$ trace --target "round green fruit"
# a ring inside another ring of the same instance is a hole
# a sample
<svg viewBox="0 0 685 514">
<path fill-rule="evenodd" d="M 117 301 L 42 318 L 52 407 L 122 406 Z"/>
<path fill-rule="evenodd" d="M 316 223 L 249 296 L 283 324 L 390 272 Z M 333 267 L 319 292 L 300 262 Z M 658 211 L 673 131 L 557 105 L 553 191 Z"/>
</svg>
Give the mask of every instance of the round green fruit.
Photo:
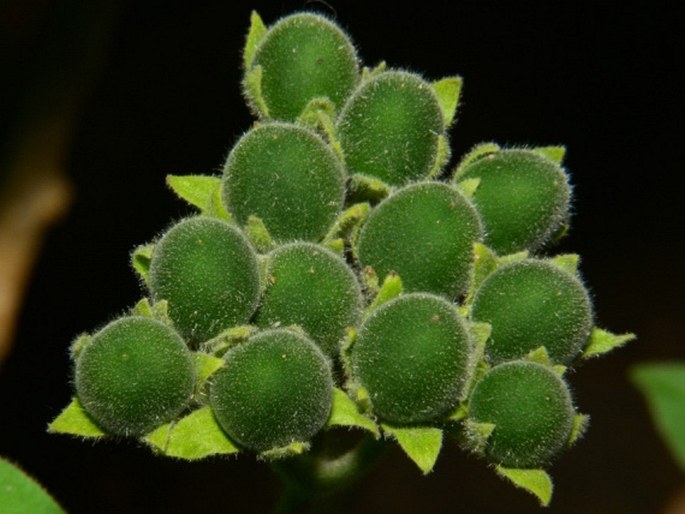
<svg viewBox="0 0 685 514">
<path fill-rule="evenodd" d="M 195 382 L 195 369 L 191 354 L 182 338 L 170 327 L 153 319 L 134 316 L 117 319 L 95 334 L 79 354 L 75 369 L 75 384 L 77 397 L 87 413 L 103 430 L 114 435 L 138 436 L 146 433 L 176 417 L 188 404 Z"/>
<path fill-rule="evenodd" d="M 550 368 L 529 361 L 512 361 L 497 366 L 486 373 L 476 385 L 469 401 L 469 418 L 472 422 L 494 424 L 494 429 L 488 439 L 483 453 L 492 461 L 503 466 L 513 468 L 534 468 L 543 466 L 566 445 L 569 439 L 575 414 L 568 388 L 563 380 Z"/>
<path fill-rule="evenodd" d="M 440 294 L 453 299 L 465 291 L 468 285 L 472 265 L 473 243 L 480 240 L 482 231 L 478 214 L 471 204 L 456 188 L 440 182 L 430 182 L 409 185 L 399 190 L 376 207 L 361 230 L 358 250 L 360 262 L 365 266 L 371 266 L 381 278 L 393 271 L 400 275 L 406 292 L 422 291 Z"/>
<path fill-rule="evenodd" d="M 486 354 L 495 362 L 519 358 L 540 347 L 544 346 L 553 362 L 566 365 L 571 363 L 585 346 L 590 335 L 593 323 L 591 303 L 587 292 L 580 280 L 570 273 L 545 260 L 526 259 L 503 266 L 491 274 L 482 284 L 475 295 L 471 315 L 474 320 L 491 324 L 493 330 L 486 346 Z"/>
<path fill-rule="evenodd" d="M 345 335 L 347 327 L 356 325 L 361 315 L 362 303 L 361 291 L 355 275 L 343 259 L 326 248 L 310 243 L 292 243 L 279 248 L 270 254 L 267 275 L 267 287 L 256 316 L 256 324 L 261 327 L 299 325 L 329 357 L 334 358 L 338 355 L 340 341 Z"/>
<path fill-rule="evenodd" d="M 338 134 L 349 173 L 372 176 L 392 185 L 399 185 L 424 178 L 430 173 L 436 161 L 439 137 L 445 130 L 442 113 L 437 99 L 430 84 L 417 75 L 401 71 L 387 71 L 379 74 L 361 85 L 350 98 L 340 114 L 338 125 Z"/>
<path fill-rule="evenodd" d="M 327 144 L 315 133 L 303 127 L 284 123 L 269 123 L 254 128 L 242 137 L 231 152 L 225 165 L 223 183 L 223 199 L 230 212 L 241 225 L 245 225 L 252 214 L 262 220 L 272 237 L 280 242 L 297 240 L 318 241 L 323 238 L 341 210 L 344 198 L 344 172 L 339 161 Z"/>
<path fill-rule="evenodd" d="M 149 287 L 154 301 L 167 300 L 170 317 L 182 335 L 192 343 L 198 343 L 214 337 L 224 330 L 233 326 L 247 323 L 256 309 L 259 295 L 259 275 L 256 255 L 246 238 L 238 229 L 219 219 L 199 216 L 186 219 L 175 225 L 163 235 L 154 248 L 151 261 Z"/>
<path fill-rule="evenodd" d="M 569 218 L 570 190 L 566 173 L 557 163 L 530 150 L 518 149 L 497 151 L 482 158 L 467 167 L 457 180 L 478 179 L 479 183 L 472 199 L 482 218 L 486 234 L 485 243 L 498 253 L 505 254 L 524 250 L 535 251 L 551 240 Z"/>
<path fill-rule="evenodd" d="M 443 418 L 456 408 L 468 371 L 470 347 L 470 339 L 463 320 L 456 310 L 455 306 L 440 297 L 424 293 L 414 293 L 399 297 L 381 306 L 365 320 L 351 349 L 353 375 L 368 392 L 374 413 L 382 420 L 399 424 L 414 424 L 429 423 Z"/>
<path fill-rule="evenodd" d="M 256 451 L 262 451 L 285 446 L 291 443 L 308 441 L 323 427 L 328 418 L 332 402 L 332 379 L 329 363 L 317 346 L 308 337 L 283 329 L 263 331 L 228 351 L 224 357 L 226 364 L 213 378 L 210 393 L 210 404 L 218 422 L 231 439 L 241 446 Z"/>
<path fill-rule="evenodd" d="M 324 17 L 311 13 L 298 13 L 282 19 L 270 28 L 257 48 L 251 67 L 261 66 L 261 95 L 268 112 L 266 117 L 294 122 L 312 98 L 328 98 L 337 108 L 341 107 L 359 81 L 359 65 L 355 49 L 347 35 L 336 25 Z"/>
</svg>

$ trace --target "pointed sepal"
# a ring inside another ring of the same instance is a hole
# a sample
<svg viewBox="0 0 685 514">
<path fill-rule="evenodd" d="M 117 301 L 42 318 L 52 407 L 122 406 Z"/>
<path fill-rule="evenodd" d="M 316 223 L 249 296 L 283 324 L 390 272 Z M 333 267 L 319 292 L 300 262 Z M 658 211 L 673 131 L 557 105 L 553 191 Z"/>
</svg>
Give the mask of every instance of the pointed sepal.
<svg viewBox="0 0 685 514">
<path fill-rule="evenodd" d="M 230 348 L 246 340 L 258 330 L 254 325 L 240 325 L 226 330 L 209 340 L 204 342 L 201 346 L 203 353 L 218 356 L 224 353 Z"/>
<path fill-rule="evenodd" d="M 166 424 L 158 428 L 143 438 L 145 442 L 164 455 L 190 461 L 201 459 L 211 455 L 227 455 L 239 452 L 237 447 L 225 434 L 218 424 L 209 406 L 206 406 L 192 412 L 176 422 Z"/>
<path fill-rule="evenodd" d="M 98 438 L 106 435 L 106 433 L 90 419 L 83 409 L 78 399 L 74 397 L 71 402 L 48 426 L 48 432 L 53 433 L 59 433 L 72 435 L 87 438 Z"/>
<path fill-rule="evenodd" d="M 195 363 L 196 377 L 196 388 L 202 387 L 207 380 L 216 372 L 223 367 L 225 363 L 223 359 L 204 352 L 193 352 L 192 355 Z"/>
<path fill-rule="evenodd" d="M 333 397 L 331 413 L 326 425 L 328 428 L 337 426 L 350 427 L 356 427 L 368 431 L 373 434 L 375 438 L 380 438 L 380 431 L 374 422 L 360 412 L 356 404 L 349 398 L 345 392 L 338 388 L 333 388 Z"/>
<path fill-rule="evenodd" d="M 368 202 L 372 204 L 376 204 L 391 194 L 391 187 L 384 182 L 376 178 L 364 175 L 357 174 L 353 174 L 349 179 L 347 188 L 349 196 L 356 202 Z"/>
<path fill-rule="evenodd" d="M 382 424 L 383 431 L 395 439 L 408 457 L 417 465 L 424 475 L 430 473 L 433 469 L 439 455 L 442 446 L 443 436 L 443 430 L 433 427 L 397 427 L 386 424 Z"/>
<path fill-rule="evenodd" d="M 482 143 L 475 146 L 466 154 L 464 156 L 458 164 L 452 179 L 456 182 L 460 176 L 465 170 L 467 167 L 479 160 L 497 152 L 500 150 L 500 146 L 495 143 L 490 142 L 488 143 Z"/>
<path fill-rule="evenodd" d="M 191 205 L 199 209 L 202 214 L 232 222 L 232 218 L 226 209 L 221 199 L 221 177 L 202 175 L 187 175 L 183 176 L 169 175 L 165 178 L 168 186 L 177 196 Z"/>
<path fill-rule="evenodd" d="M 275 448 L 261 452 L 259 457 L 267 461 L 273 461 L 293 457 L 307 452 L 310 448 L 310 444 L 306 442 L 294 442 L 286 446 Z"/>
<path fill-rule="evenodd" d="M 456 186 L 468 199 L 472 199 L 474 196 L 479 185 L 480 185 L 481 179 L 480 177 L 475 177 L 473 178 L 465 179 L 457 183 Z"/>
<path fill-rule="evenodd" d="M 387 69 L 387 65 L 385 61 L 380 61 L 376 66 L 372 68 L 364 66 L 362 70 L 361 83 L 365 82 L 370 79 L 383 72 Z"/>
<path fill-rule="evenodd" d="M 433 166 L 429 172 L 429 177 L 432 178 L 436 177 L 448 162 L 451 156 L 451 149 L 447 138 L 444 134 L 438 135 L 438 141 L 435 160 Z"/>
<path fill-rule="evenodd" d="M 146 287 L 149 283 L 149 270 L 154 247 L 153 243 L 136 247 L 131 254 L 131 266 Z"/>
<path fill-rule="evenodd" d="M 551 502 L 553 490 L 553 484 L 551 479 L 547 472 L 541 469 L 521 469 L 507 468 L 500 466 L 496 466 L 496 472 L 502 477 L 508 480 L 518 487 L 536 496 L 542 506 L 548 506 Z"/>
<path fill-rule="evenodd" d="M 578 275 L 578 272 L 580 260 L 580 256 L 577 254 L 562 254 L 551 258 L 550 262 L 559 268 L 572 274 L 573 275 Z"/>
<path fill-rule="evenodd" d="M 168 315 L 168 304 L 167 300 L 161 300 L 153 304 L 151 304 L 148 298 L 141 298 L 131 309 L 131 315 L 151 318 L 171 325 L 172 323 Z"/>
<path fill-rule="evenodd" d="M 571 431 L 567 445 L 571 446 L 583 437 L 587 430 L 589 426 L 590 416 L 586 414 L 577 413 L 574 417 Z"/>
<path fill-rule="evenodd" d="M 254 56 L 257 48 L 267 32 L 267 28 L 260 16 L 256 11 L 252 11 L 250 18 L 250 25 L 243 53 L 243 65 L 246 70 L 250 68 L 254 59 Z"/>
<path fill-rule="evenodd" d="M 263 97 L 262 90 L 262 79 L 263 71 L 262 66 L 257 65 L 250 68 L 246 71 L 243 82 L 244 92 L 254 113 L 261 118 L 267 119 L 271 116 L 267 105 Z"/>
<path fill-rule="evenodd" d="M 474 421 L 471 419 L 467 419 L 464 423 L 464 427 L 465 443 L 468 449 L 479 454 L 483 454 L 489 439 L 495 428 L 495 424 L 491 423 L 483 423 Z"/>
<path fill-rule="evenodd" d="M 321 122 L 320 113 L 324 113 L 329 119 L 334 119 L 335 115 L 335 106 L 328 97 L 315 97 L 310 100 L 297 118 L 297 123 L 308 127 L 315 130 L 319 129 Z M 324 129 L 325 136 L 328 135 Z"/>
<path fill-rule="evenodd" d="M 636 335 L 632 333 L 617 335 L 605 330 L 595 327 L 592 331 L 586 348 L 581 357 L 583 359 L 587 359 L 608 353 L 614 349 L 623 346 L 629 342 L 636 339 Z"/>
<path fill-rule="evenodd" d="M 267 253 L 274 249 L 276 246 L 267 228 L 262 219 L 254 215 L 250 215 L 247 220 L 245 227 L 244 226 L 245 233 L 257 252 L 260 253 Z"/>
<path fill-rule="evenodd" d="M 461 77 L 457 76 L 444 78 L 432 84 L 434 92 L 438 100 L 443 117 L 446 128 L 450 126 L 454 120 L 456 113 L 462 88 L 463 81 Z"/>
<path fill-rule="evenodd" d="M 565 156 L 566 152 L 566 147 L 562 145 L 558 145 L 556 146 L 544 146 L 532 148 L 532 151 L 549 159 L 560 165 L 561 165 Z"/>
<path fill-rule="evenodd" d="M 365 202 L 352 205 L 340 214 L 324 238 L 322 243 L 327 245 L 336 240 L 349 240 L 353 231 L 361 225 L 368 216 L 370 209 L 370 205 Z"/>
<path fill-rule="evenodd" d="M 385 278 L 373 301 L 369 306 L 366 311 L 367 316 L 383 304 L 399 296 L 403 293 L 403 285 L 400 276 L 394 272 L 390 272 Z"/>
</svg>

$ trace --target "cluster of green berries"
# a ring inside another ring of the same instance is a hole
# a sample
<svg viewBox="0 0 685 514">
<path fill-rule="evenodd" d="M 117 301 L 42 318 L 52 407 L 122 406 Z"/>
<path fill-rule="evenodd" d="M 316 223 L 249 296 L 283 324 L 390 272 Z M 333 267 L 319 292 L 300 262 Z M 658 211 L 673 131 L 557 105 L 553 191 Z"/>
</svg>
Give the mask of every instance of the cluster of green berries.
<svg viewBox="0 0 685 514">
<path fill-rule="evenodd" d="M 230 151 L 221 177 L 195 177 L 195 190 L 182 194 L 202 211 L 173 225 L 142 252 L 135 254 L 151 306 L 164 316 L 127 315 L 112 322 L 74 349 L 76 397 L 89 417 L 108 434 L 141 437 L 164 424 L 208 405 L 225 435 L 240 448 L 260 453 L 311 439 L 328 423 L 335 388 L 344 390 L 362 414 L 382 426 L 454 428 L 464 446 L 507 468 L 541 468 L 576 437 L 580 424 L 563 371 L 577 362 L 589 345 L 594 322 L 590 298 L 574 267 L 574 256 L 551 256 L 546 252 L 568 229 L 571 190 L 558 147 L 505 149 L 493 144 L 479 145 L 452 170 L 446 168 L 450 157 L 447 131 L 455 117 L 461 81 L 457 76 L 431 83 L 418 74 L 384 67 L 363 68 L 349 37 L 330 20 L 315 14 L 298 12 L 266 28 L 254 13 L 244 55 L 244 95 L 257 120 Z M 198 353 L 222 359 L 218 370 L 200 384 L 196 363 Z"/>
</svg>

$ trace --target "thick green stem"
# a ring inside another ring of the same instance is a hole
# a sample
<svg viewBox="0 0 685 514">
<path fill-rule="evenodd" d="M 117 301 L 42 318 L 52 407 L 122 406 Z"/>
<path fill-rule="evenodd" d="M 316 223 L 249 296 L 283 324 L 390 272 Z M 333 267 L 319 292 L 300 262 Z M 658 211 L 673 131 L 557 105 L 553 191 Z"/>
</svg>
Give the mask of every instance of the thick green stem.
<svg viewBox="0 0 685 514">
<path fill-rule="evenodd" d="M 365 436 L 352 448 L 341 454 L 330 455 L 332 440 L 324 437 L 308 454 L 273 462 L 272 466 L 284 482 L 284 490 L 276 514 L 307 513 L 315 501 L 344 489 L 361 476 L 381 455 L 386 445 L 384 441 L 374 439 L 370 436 Z"/>
</svg>

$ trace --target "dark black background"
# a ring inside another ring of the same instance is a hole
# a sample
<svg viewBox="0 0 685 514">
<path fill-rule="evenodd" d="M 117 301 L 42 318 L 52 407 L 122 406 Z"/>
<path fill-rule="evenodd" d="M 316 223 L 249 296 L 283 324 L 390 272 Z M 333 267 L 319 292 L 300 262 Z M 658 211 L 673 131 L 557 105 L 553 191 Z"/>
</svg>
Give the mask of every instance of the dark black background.
<svg viewBox="0 0 685 514">
<path fill-rule="evenodd" d="M 76 333 L 96 328 L 134 303 L 142 293 L 127 261 L 132 246 L 146 241 L 188 210 L 164 187 L 165 174 L 215 173 L 236 139 L 252 122 L 239 90 L 241 51 L 251 9 L 258 9 L 267 23 L 302 7 L 329 14 L 351 33 L 363 60 L 370 65 L 384 58 L 390 65 L 418 71 L 433 79 L 456 73 L 464 76 L 463 102 L 451 137 L 456 157 L 483 140 L 509 144 L 565 144 L 576 198 L 572 233 L 558 250 L 581 253 L 583 275 L 591 288 L 599 324 L 618 332 L 635 331 L 640 339 L 623 350 L 579 368 L 570 376 L 579 409 L 592 415 L 592 427 L 584 440 L 558 460 L 551 470 L 556 486 L 551 513 L 658 513 L 685 481 L 652 428 L 644 403 L 627 378 L 629 367 L 642 360 L 685 359 L 682 189 L 677 184 L 683 172 L 681 119 L 684 69 L 676 45 L 683 36 L 682 21 L 662 2 L 409 2 L 392 4 L 330 0 L 330 4 L 277 1 L 170 2 L 146 1 L 122 5 L 103 67 L 83 112 L 67 167 L 77 193 L 69 214 L 49 235 L 25 300 L 13 352 L 0 371 L 0 453 L 18 461 L 45 484 L 71 513 L 268 512 L 278 493 L 278 483 L 266 465 L 247 457 L 190 464 L 159 458 L 132 443 L 92 443 L 44 433 L 47 424 L 71 399 L 67 346 Z M 536 501 L 497 478 L 484 463 L 447 444 L 433 473 L 426 478 L 396 450 L 339 504 L 339 512 L 376 513 L 535 512 Z M 34 57 L 29 49 L 17 49 L 27 61 Z"/>
</svg>

